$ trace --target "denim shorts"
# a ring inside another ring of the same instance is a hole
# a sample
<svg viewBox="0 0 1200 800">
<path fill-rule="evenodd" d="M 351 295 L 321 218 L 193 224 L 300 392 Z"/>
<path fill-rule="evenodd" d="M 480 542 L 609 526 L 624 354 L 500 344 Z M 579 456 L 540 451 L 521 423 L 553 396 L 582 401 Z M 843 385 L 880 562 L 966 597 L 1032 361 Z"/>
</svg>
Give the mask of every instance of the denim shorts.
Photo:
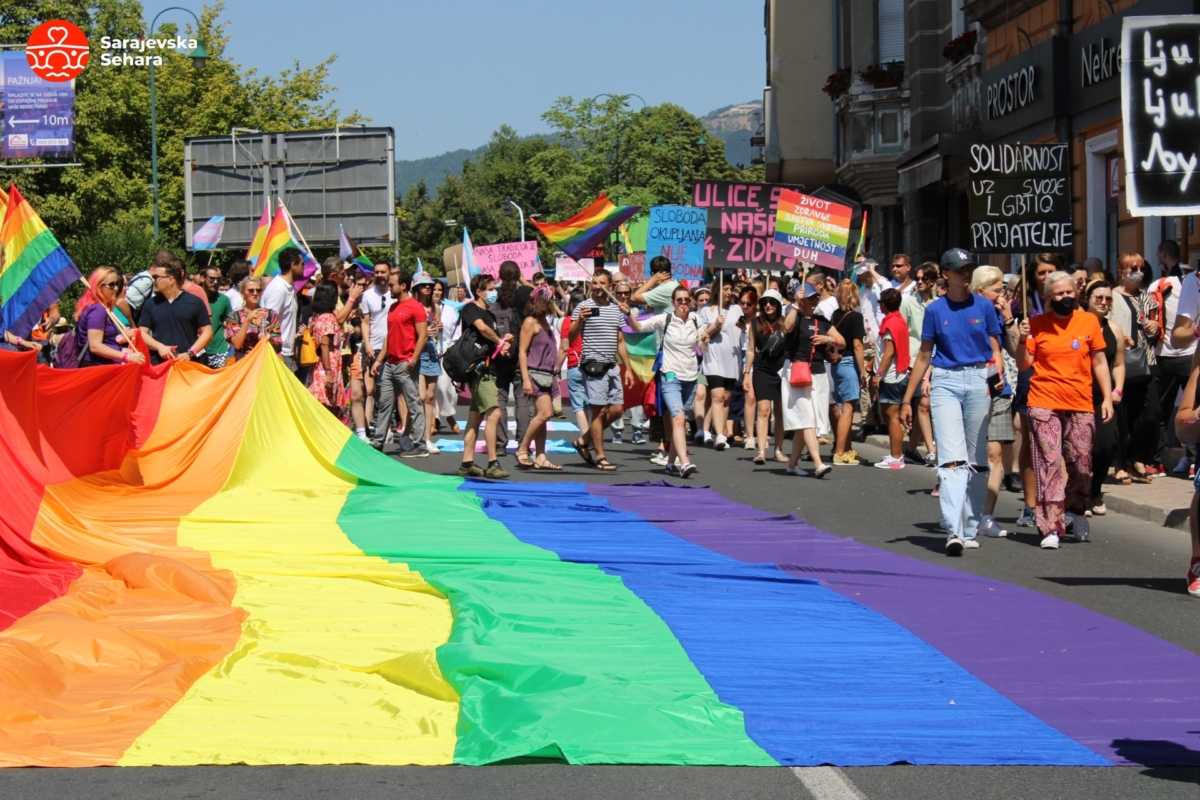
<svg viewBox="0 0 1200 800">
<path fill-rule="evenodd" d="M 568 368 L 567 373 L 567 382 L 570 404 L 574 411 L 581 411 L 586 409 L 587 405 L 587 395 L 584 380 L 584 376 L 581 367 L 577 366 Z"/>
<path fill-rule="evenodd" d="M 419 374 L 428 377 L 438 377 L 441 373 L 441 365 L 435 349 L 427 348 L 421 352 L 419 360 Z"/>
<path fill-rule="evenodd" d="M 849 403 L 858 403 L 860 393 L 859 374 L 854 359 L 850 357 L 843 357 L 838 363 L 832 366 L 832 402 L 836 404 Z"/>
<path fill-rule="evenodd" d="M 669 380 L 662 378 L 659 383 L 662 400 L 667 410 L 667 415 L 673 417 L 683 416 L 687 409 L 691 408 L 694 402 L 696 386 L 696 381 Z"/>
<path fill-rule="evenodd" d="M 879 401 L 880 405 L 901 405 L 908 386 L 908 377 L 898 383 L 881 382 L 879 388 Z"/>
</svg>

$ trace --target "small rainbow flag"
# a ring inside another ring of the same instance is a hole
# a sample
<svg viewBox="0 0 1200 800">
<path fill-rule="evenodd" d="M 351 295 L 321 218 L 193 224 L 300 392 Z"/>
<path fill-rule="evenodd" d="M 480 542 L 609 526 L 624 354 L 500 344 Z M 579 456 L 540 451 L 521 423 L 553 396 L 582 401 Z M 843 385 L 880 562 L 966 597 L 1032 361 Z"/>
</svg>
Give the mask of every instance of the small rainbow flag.
<svg viewBox="0 0 1200 800">
<path fill-rule="evenodd" d="M 361 253 L 357 245 L 346 233 L 343 227 L 339 224 L 339 257 L 345 262 L 354 264 L 362 272 L 368 275 L 372 274 L 374 268 L 372 262 Z"/>
<path fill-rule="evenodd" d="M 269 200 L 264 201 L 264 208 L 255 231 L 254 237 L 246 254 L 246 259 L 252 264 L 256 264 L 266 240 L 271 221 L 269 206 Z"/>
<path fill-rule="evenodd" d="M 291 234 L 287 213 L 282 205 L 277 211 L 269 229 L 265 237 L 263 246 L 255 263 L 254 274 L 258 276 L 266 275 L 273 276 L 279 273 L 278 255 L 284 248 L 292 247 L 305 252 L 294 240 Z"/>
<path fill-rule="evenodd" d="M 543 223 L 531 218 L 533 224 L 547 240 L 577 260 L 589 257 L 591 250 L 616 228 L 642 210 L 637 206 L 616 206 L 602 192 L 590 205 L 572 217 L 559 223 Z"/>
<path fill-rule="evenodd" d="M 19 336 L 28 337 L 45 309 L 70 285 L 81 278 L 81 274 L 54 235 L 13 183 L 8 194 L 3 222 L 0 226 L 0 246 L 3 250 L 3 257 L 0 261 L 0 330 L 9 331 Z"/>
</svg>

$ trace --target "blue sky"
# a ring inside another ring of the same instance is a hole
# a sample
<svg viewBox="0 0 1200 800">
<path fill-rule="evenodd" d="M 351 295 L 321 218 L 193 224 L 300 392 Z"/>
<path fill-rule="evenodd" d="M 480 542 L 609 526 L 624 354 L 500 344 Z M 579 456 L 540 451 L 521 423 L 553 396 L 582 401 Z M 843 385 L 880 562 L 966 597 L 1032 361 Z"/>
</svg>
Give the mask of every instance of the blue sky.
<svg viewBox="0 0 1200 800">
<path fill-rule="evenodd" d="M 436 155 L 452 149 L 482 145 L 499 125 L 507 122 L 523 134 L 545 130 L 539 116 L 556 97 L 638 92 L 650 105 L 670 100 L 699 115 L 728 104 L 760 98 L 765 74 L 761 0 L 610 0 L 599 2 L 515 0 L 401 0 L 389 3 L 371 0 L 259 2 L 227 0 L 224 17 L 228 24 L 231 58 L 267 74 L 276 74 L 296 59 L 309 66 L 330 54 L 338 54 L 331 76 L 340 108 L 368 114 L 372 123 L 395 127 L 398 160 Z"/>
</svg>

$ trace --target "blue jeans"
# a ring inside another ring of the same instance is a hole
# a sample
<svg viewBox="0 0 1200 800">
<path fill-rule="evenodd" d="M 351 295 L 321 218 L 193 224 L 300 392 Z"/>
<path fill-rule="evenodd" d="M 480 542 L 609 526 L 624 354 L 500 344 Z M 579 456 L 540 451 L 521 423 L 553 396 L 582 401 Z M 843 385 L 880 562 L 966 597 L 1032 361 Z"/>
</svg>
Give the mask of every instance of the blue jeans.
<svg viewBox="0 0 1200 800">
<path fill-rule="evenodd" d="M 940 506 L 943 524 L 949 531 L 948 536 L 975 539 L 986 495 L 987 469 L 987 431 L 991 402 L 986 381 L 988 368 L 973 366 L 954 369 L 933 367 L 930 398 L 934 437 L 937 447 Z"/>
<path fill-rule="evenodd" d="M 582 369 L 577 366 L 568 368 L 567 373 L 567 382 L 571 407 L 575 411 L 585 410 L 587 406 L 587 396 Z"/>
</svg>

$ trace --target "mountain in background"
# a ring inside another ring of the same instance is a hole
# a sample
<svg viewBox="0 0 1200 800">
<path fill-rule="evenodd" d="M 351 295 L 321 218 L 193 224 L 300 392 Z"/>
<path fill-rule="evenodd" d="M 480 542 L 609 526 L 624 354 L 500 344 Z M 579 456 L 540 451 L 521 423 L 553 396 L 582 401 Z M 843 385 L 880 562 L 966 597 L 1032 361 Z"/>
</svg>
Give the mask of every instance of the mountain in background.
<svg viewBox="0 0 1200 800">
<path fill-rule="evenodd" d="M 701 118 L 701 122 L 710 133 L 725 141 L 727 160 L 733 165 L 750 165 L 752 155 L 750 139 L 762 122 L 762 101 L 756 100 L 749 102 L 736 104 L 717 109 Z M 465 161 L 477 159 L 486 148 L 486 144 L 473 149 L 460 149 L 427 158 L 396 162 L 396 194 L 401 198 L 411 187 L 423 179 L 430 190 L 435 190 L 448 175 L 460 173 Z"/>
</svg>

